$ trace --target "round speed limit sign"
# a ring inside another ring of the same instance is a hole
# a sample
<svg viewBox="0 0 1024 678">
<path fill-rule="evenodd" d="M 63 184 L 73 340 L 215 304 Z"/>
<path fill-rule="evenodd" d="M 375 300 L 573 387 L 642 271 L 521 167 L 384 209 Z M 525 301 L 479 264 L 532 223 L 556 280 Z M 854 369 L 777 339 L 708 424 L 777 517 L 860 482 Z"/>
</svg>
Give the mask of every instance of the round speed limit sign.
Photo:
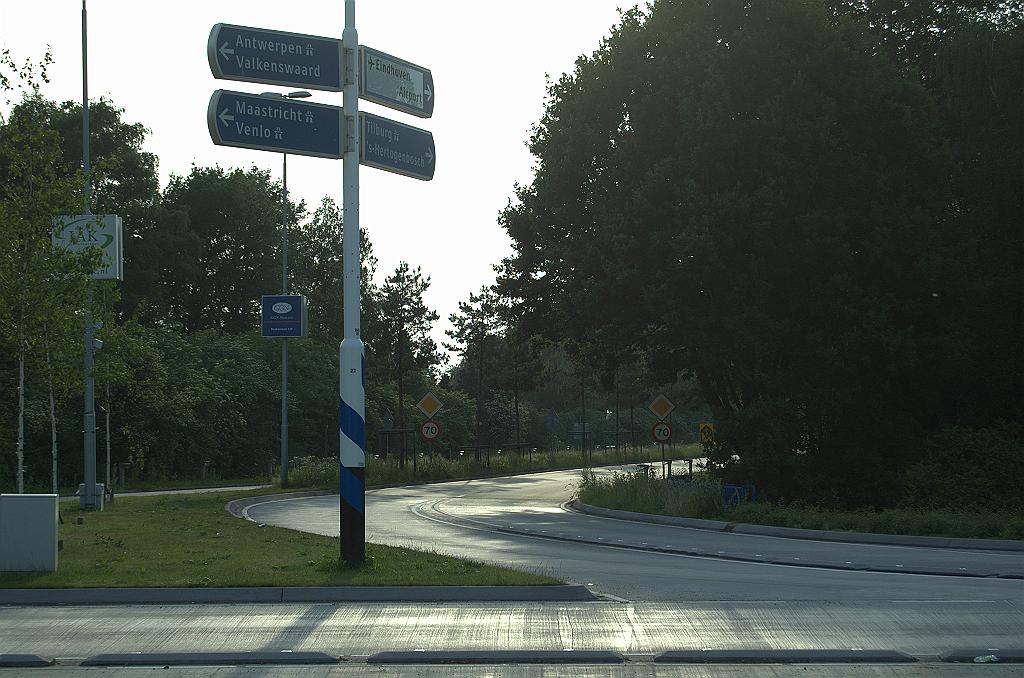
<svg viewBox="0 0 1024 678">
<path fill-rule="evenodd" d="M 652 429 L 652 437 L 655 442 L 662 443 L 670 441 L 672 434 L 672 430 L 671 425 L 665 422 L 657 422 Z"/>
<path fill-rule="evenodd" d="M 441 434 L 441 426 L 436 422 L 429 420 L 422 423 L 419 428 L 419 432 L 422 439 L 427 442 L 432 442 Z"/>
</svg>

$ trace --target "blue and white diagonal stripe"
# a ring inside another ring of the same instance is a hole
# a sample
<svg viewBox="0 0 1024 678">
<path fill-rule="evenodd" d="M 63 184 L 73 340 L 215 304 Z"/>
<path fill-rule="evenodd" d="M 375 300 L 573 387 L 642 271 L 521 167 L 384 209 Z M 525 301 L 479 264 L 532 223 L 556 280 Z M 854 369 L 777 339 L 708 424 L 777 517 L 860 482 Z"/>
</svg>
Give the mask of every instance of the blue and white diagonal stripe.
<svg viewBox="0 0 1024 678">
<path fill-rule="evenodd" d="M 364 491 L 362 473 L 365 466 L 365 404 L 363 343 L 358 339 L 345 339 L 341 344 L 339 360 L 341 368 L 339 417 L 340 439 L 341 446 L 340 457 L 340 494 L 342 500 L 361 514 L 364 513 Z M 358 469 L 358 477 L 352 470 Z"/>
</svg>

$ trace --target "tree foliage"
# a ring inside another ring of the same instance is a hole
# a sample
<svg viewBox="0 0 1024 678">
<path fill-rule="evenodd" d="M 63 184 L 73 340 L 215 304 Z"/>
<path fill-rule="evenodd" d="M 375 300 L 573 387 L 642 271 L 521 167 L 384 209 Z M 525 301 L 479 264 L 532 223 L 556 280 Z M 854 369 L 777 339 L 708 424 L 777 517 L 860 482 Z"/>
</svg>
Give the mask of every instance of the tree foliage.
<svg viewBox="0 0 1024 678">
<path fill-rule="evenodd" d="M 545 114 L 529 142 L 537 161 L 534 179 L 501 215 L 515 251 L 504 263 L 500 288 L 524 307 L 523 321 L 532 331 L 576 343 L 614 366 L 623 354 L 643 353 L 659 370 L 692 372 L 722 425 L 716 455 L 734 477 L 760 481 L 778 496 L 867 503 L 887 489 L 874 470 L 884 463 L 898 469 L 916 439 L 951 415 L 947 394 L 964 385 L 964 367 L 979 363 L 995 364 L 1005 356 L 978 351 L 981 327 L 954 323 L 982 261 L 958 262 L 973 239 L 962 231 L 964 207 L 981 208 L 959 182 L 956 150 L 943 114 L 943 99 L 901 62 L 878 48 L 878 35 L 862 17 L 830 13 L 817 2 L 757 3 L 662 0 L 626 13 L 599 50 L 550 87 Z M 922 49 L 908 37 L 900 51 L 904 59 L 919 60 Z M 1021 223 L 1019 203 L 1012 200 L 1002 227 Z M 990 244 L 1002 248 L 1012 236 L 1004 232 Z M 1012 280 L 997 272 L 989 290 Z M 1014 303 L 999 306 L 1012 319 Z"/>
</svg>

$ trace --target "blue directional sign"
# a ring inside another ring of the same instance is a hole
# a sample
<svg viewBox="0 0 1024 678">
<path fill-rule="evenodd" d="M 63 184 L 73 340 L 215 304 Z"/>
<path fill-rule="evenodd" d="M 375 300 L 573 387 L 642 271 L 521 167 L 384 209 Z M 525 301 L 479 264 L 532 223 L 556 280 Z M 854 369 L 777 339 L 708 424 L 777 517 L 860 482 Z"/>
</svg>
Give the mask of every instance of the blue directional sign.
<svg viewBox="0 0 1024 678">
<path fill-rule="evenodd" d="M 220 145 L 337 159 L 343 157 L 345 135 L 343 127 L 343 108 L 280 98 L 272 98 L 217 89 L 212 95 L 208 109 L 208 126 L 213 143 Z"/>
<path fill-rule="evenodd" d="M 291 338 L 308 336 L 308 318 L 306 298 L 301 295 L 266 295 L 261 297 L 261 337 L 284 337 Z"/>
<path fill-rule="evenodd" d="M 433 178 L 436 158 L 433 137 L 430 132 L 381 117 L 360 112 L 360 164 L 377 168 L 422 180 L 429 180 Z"/>
<path fill-rule="evenodd" d="M 360 66 L 359 97 L 422 118 L 431 118 L 434 106 L 434 89 L 432 75 L 430 70 L 365 46 L 360 46 Z"/>
<path fill-rule="evenodd" d="M 214 78 L 331 91 L 342 91 L 343 55 L 341 40 L 331 38 L 217 23 L 212 27 L 208 43 L 208 59 Z"/>
</svg>

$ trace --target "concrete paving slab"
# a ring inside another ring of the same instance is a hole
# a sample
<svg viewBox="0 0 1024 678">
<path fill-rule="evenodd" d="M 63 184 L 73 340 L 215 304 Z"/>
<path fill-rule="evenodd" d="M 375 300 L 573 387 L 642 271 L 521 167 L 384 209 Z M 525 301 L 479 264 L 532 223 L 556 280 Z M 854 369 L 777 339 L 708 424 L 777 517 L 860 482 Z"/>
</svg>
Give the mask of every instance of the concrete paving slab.
<svg viewBox="0 0 1024 678">
<path fill-rule="evenodd" d="M 62 678 L 109 678 L 113 672 L 119 678 L 154 678 L 154 670 L 163 678 L 422 678 L 428 677 L 457 678 L 548 678 L 570 675 L 574 678 L 920 678 L 982 678 L 1007 678 L 1020 676 L 1020 667 L 1014 664 L 977 666 L 966 664 L 919 663 L 911 664 L 777 664 L 771 665 L 743 664 L 732 665 L 654 664 L 650 663 L 550 665 L 537 664 L 461 665 L 371 665 L 364 662 L 347 662 L 338 664 L 295 666 L 252 665 L 229 667 L 222 666 L 156 667 L 84 667 L 58 663 L 55 667 L 32 669 L 30 676 L 58 676 Z M 28 672 L 16 669 L 0 669 L 0 677 L 23 678 Z"/>
<path fill-rule="evenodd" d="M 376 653 L 367 658 L 367 664 L 414 664 L 418 665 L 431 664 L 598 664 L 623 663 L 625 658 L 617 651 L 571 650 L 513 650 L 491 651 L 467 650 L 465 651 L 392 651 Z"/>
</svg>

